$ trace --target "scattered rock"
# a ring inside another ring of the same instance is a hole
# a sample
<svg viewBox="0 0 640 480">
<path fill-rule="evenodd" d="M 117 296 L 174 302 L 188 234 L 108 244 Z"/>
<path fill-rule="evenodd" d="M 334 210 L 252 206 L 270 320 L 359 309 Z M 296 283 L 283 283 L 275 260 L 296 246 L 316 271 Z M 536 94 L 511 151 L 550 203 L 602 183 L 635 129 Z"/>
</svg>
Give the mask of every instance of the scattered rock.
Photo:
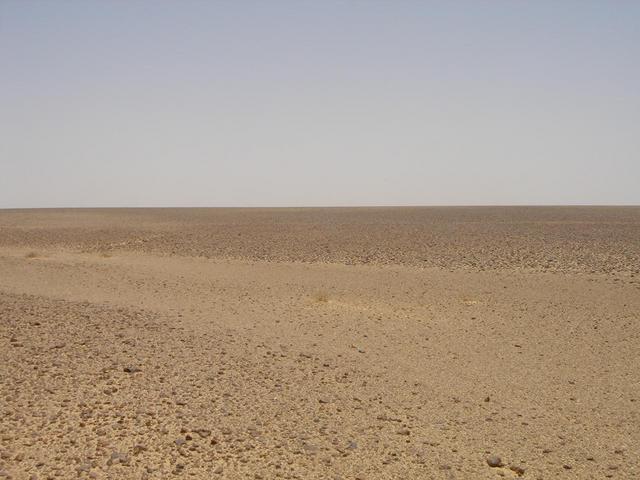
<svg viewBox="0 0 640 480">
<path fill-rule="evenodd" d="M 502 461 L 500 457 L 496 455 L 492 455 L 488 457 L 487 457 L 486 461 L 489 466 L 495 468 L 503 466 L 503 465 Z"/>
<path fill-rule="evenodd" d="M 393 422 L 401 422 L 402 420 L 398 418 L 393 418 L 383 414 L 384 415 L 378 415 L 376 418 L 377 420 Z"/>
<path fill-rule="evenodd" d="M 519 476 L 520 476 L 524 475 L 525 471 L 525 468 L 519 465 L 511 465 L 509 468 L 515 473 Z"/>
<path fill-rule="evenodd" d="M 113 452 L 111 455 L 110 459 L 107 461 L 107 465 L 119 464 L 124 465 L 128 465 L 130 461 L 129 455 L 125 453 L 119 452 Z"/>
<path fill-rule="evenodd" d="M 128 373 L 133 373 L 140 372 L 141 370 L 139 367 L 135 366 L 125 366 L 123 370 Z"/>
<path fill-rule="evenodd" d="M 310 455 L 314 455 L 319 452 L 319 447 L 314 444 L 306 443 L 306 441 L 303 445 L 304 452 Z"/>
<path fill-rule="evenodd" d="M 142 452 L 147 450 L 147 447 L 143 445 L 139 444 L 136 444 L 133 448 L 133 454 L 136 455 L 137 455 Z"/>
</svg>

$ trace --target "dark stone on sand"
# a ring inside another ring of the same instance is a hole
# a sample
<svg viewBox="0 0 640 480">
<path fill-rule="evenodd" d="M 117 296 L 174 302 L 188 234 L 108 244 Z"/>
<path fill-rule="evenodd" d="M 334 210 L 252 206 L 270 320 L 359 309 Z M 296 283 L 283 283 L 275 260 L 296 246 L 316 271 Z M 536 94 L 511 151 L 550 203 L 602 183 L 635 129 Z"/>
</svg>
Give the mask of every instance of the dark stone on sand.
<svg viewBox="0 0 640 480">
<path fill-rule="evenodd" d="M 515 473 L 519 476 L 520 476 L 524 475 L 525 471 L 525 468 L 519 465 L 511 465 L 509 468 Z"/>
<path fill-rule="evenodd" d="M 129 455 L 125 453 L 117 452 L 113 452 L 110 458 L 107 463 L 109 465 L 115 464 L 128 465 L 130 460 L 129 459 Z"/>
</svg>

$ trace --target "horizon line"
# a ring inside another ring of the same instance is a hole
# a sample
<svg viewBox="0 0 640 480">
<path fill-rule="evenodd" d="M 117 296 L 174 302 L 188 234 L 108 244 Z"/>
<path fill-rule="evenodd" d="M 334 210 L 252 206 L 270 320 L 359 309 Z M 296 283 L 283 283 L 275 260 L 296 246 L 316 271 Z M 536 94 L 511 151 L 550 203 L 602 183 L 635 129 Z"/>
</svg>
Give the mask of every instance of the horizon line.
<svg viewBox="0 0 640 480">
<path fill-rule="evenodd" d="M 119 209 L 124 210 L 147 209 L 270 209 L 290 210 L 295 209 L 352 209 L 417 208 L 639 208 L 640 204 L 596 204 L 568 203 L 566 204 L 409 204 L 345 205 L 288 205 L 244 206 L 172 206 L 168 205 L 158 206 L 66 206 L 40 207 L 0 207 L 0 211 L 23 210 L 112 210 Z"/>
</svg>

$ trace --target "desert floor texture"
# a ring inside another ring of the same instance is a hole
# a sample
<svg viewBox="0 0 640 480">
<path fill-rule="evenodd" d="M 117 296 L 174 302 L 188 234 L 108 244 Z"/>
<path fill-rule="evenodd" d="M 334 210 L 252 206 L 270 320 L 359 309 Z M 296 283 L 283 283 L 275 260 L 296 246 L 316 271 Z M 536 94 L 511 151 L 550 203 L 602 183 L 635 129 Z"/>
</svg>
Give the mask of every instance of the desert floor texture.
<svg viewBox="0 0 640 480">
<path fill-rule="evenodd" d="M 563 479 L 640 478 L 640 207 L 481 208 L 0 210 L 0 478 L 29 479 L 246 479 Z"/>
</svg>

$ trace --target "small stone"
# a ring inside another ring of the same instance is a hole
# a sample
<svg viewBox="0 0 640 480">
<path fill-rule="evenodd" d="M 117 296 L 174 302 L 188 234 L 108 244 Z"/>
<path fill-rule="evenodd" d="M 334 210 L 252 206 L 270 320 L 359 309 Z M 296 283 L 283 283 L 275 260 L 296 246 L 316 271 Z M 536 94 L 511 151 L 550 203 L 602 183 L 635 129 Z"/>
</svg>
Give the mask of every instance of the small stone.
<svg viewBox="0 0 640 480">
<path fill-rule="evenodd" d="M 111 455 L 110 459 L 108 460 L 107 465 L 117 464 L 128 465 L 129 463 L 129 456 L 125 453 L 117 452 L 113 452 Z"/>
<path fill-rule="evenodd" d="M 133 373 L 140 372 L 141 370 L 139 367 L 135 366 L 127 366 L 122 370 L 127 373 Z"/>
<path fill-rule="evenodd" d="M 486 461 L 489 466 L 494 468 L 499 467 L 503 465 L 502 461 L 500 457 L 495 455 L 490 455 L 492 456 L 487 457 Z"/>
<path fill-rule="evenodd" d="M 520 476 L 524 475 L 525 471 L 524 467 L 523 467 L 519 465 L 511 465 L 509 468 L 515 473 L 519 476 Z"/>
<path fill-rule="evenodd" d="M 218 466 L 213 472 L 215 474 L 222 474 L 223 472 L 223 468 L 222 466 Z"/>
<path fill-rule="evenodd" d="M 303 445 L 304 452 L 310 455 L 314 455 L 318 453 L 319 451 L 319 447 L 314 444 L 306 443 L 306 441 Z"/>
<path fill-rule="evenodd" d="M 406 436 L 410 435 L 410 430 L 406 428 L 401 428 L 396 431 L 397 434 Z"/>
<path fill-rule="evenodd" d="M 137 455 L 142 452 L 147 450 L 147 447 L 145 446 L 140 444 L 136 444 L 133 448 L 133 451 L 134 455 Z"/>
<path fill-rule="evenodd" d="M 186 443 L 186 440 L 184 438 L 180 437 L 181 438 L 177 438 L 174 442 L 178 447 L 180 447 Z"/>
<path fill-rule="evenodd" d="M 571 470 L 572 468 L 572 466 L 568 464 L 564 464 L 563 467 L 566 470 Z"/>
</svg>

